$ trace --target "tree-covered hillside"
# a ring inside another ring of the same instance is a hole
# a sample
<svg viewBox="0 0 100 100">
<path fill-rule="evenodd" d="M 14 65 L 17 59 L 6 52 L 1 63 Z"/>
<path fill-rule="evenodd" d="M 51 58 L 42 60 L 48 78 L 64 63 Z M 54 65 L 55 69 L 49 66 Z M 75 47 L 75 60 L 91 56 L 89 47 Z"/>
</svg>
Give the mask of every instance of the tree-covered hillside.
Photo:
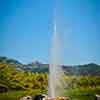
<svg viewBox="0 0 100 100">
<path fill-rule="evenodd" d="M 34 89 L 38 89 L 46 91 L 47 90 L 47 86 L 48 82 L 47 83 L 48 77 L 47 73 L 40 73 L 42 74 L 36 73 L 23 71 L 21 70 L 16 70 L 18 69 L 14 68 L 14 65 L 4 63 L 0 63 L 0 92 L 4 92 L 14 90 L 23 90 Z"/>
<path fill-rule="evenodd" d="M 14 66 L 12 67 L 15 67 L 17 69 L 30 72 L 40 72 L 38 73 L 45 72 L 49 72 L 49 68 L 48 70 L 49 67 L 49 64 L 43 64 L 37 61 L 31 62 L 33 63 L 28 64 L 24 65 L 26 64 L 22 64 L 18 61 L 14 59 L 10 59 L 6 57 L 0 57 L 0 63 L 4 63 L 9 64 Z M 79 75 L 95 75 L 100 76 L 100 65 L 95 64 L 93 63 L 89 63 L 91 64 L 79 65 L 71 66 L 63 65 L 61 66 L 64 71 L 67 75 L 74 75 L 72 74 Z"/>
<path fill-rule="evenodd" d="M 0 57 L 0 93 L 0 100 L 18 100 L 19 97 L 23 95 L 24 92 L 23 91 L 27 91 L 27 94 L 30 93 L 34 94 L 39 93 L 47 93 L 48 87 L 48 64 L 42 64 L 38 62 L 33 62 L 30 64 L 25 64 L 27 65 L 22 64 L 18 61 L 13 59 L 9 59 L 6 57 Z M 65 91 L 64 89 L 66 95 L 72 96 L 75 98 L 81 98 L 76 100 L 93 100 L 95 99 L 91 99 L 96 93 L 99 94 L 100 92 L 100 65 L 95 64 L 91 63 L 91 64 L 82 65 L 74 66 L 64 66 L 66 65 L 61 66 L 64 71 L 65 74 L 64 74 L 63 78 L 65 82 L 64 84 Z M 16 95 L 14 96 L 13 97 L 12 91 L 15 92 Z M 7 94 L 5 93 L 10 93 L 12 94 L 8 94 L 10 97 L 5 96 L 7 95 Z M 17 96 L 17 92 L 19 93 Z M 22 92 L 20 93 L 21 90 Z M 83 98 L 85 99 L 82 99 Z"/>
</svg>

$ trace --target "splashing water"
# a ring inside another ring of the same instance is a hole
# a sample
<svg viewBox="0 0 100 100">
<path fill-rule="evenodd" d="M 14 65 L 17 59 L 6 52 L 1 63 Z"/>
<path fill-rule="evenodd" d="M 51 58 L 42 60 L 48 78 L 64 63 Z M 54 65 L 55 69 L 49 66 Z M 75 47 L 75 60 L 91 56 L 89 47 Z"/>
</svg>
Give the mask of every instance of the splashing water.
<svg viewBox="0 0 100 100">
<path fill-rule="evenodd" d="M 49 68 L 49 81 L 48 82 L 49 86 L 48 90 L 48 94 L 50 97 L 54 97 L 61 96 L 63 93 L 63 89 L 64 89 L 62 77 L 63 76 L 63 72 L 60 66 L 60 61 L 59 57 L 60 59 L 59 54 L 60 54 L 59 51 L 60 50 L 59 47 L 59 41 L 58 34 L 56 28 L 56 24 L 54 25 L 54 29 L 53 44 L 51 50 L 51 62 Z"/>
</svg>

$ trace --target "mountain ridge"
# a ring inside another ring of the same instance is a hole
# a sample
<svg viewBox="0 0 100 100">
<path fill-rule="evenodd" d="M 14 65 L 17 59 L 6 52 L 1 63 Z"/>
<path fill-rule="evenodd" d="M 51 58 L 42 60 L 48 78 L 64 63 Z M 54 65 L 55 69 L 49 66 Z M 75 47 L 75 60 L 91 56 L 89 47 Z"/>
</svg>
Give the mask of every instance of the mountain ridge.
<svg viewBox="0 0 100 100">
<path fill-rule="evenodd" d="M 18 61 L 14 59 L 11 59 L 6 57 L 0 56 L 0 63 L 5 63 L 9 64 L 14 65 L 16 69 L 25 71 L 36 72 L 40 72 L 38 73 L 45 72 L 49 72 L 49 64 L 44 64 L 37 61 L 33 62 L 29 64 L 23 64 Z M 90 64 L 78 65 L 69 66 L 65 65 L 61 65 L 62 69 L 63 69 L 65 74 L 70 75 L 75 75 L 73 74 L 78 75 L 100 75 L 100 65 L 93 63 L 88 63 Z"/>
</svg>

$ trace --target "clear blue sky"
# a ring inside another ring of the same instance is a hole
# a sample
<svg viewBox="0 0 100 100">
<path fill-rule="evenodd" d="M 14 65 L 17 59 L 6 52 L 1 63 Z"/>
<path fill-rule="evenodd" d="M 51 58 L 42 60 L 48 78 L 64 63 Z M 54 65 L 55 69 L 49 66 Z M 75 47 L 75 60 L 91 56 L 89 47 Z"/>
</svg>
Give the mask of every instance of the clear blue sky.
<svg viewBox="0 0 100 100">
<path fill-rule="evenodd" d="M 43 63 L 48 63 L 50 57 L 49 57 L 53 33 L 54 13 L 54 9 L 56 8 L 57 30 L 59 34 L 61 47 L 61 63 L 69 65 L 90 63 L 92 62 L 100 64 L 100 44 L 99 46 L 100 40 L 100 0 L 48 0 L 0 0 L 0 56 L 7 56 L 7 57 L 16 59 L 23 63 L 29 63 L 35 60 L 37 60 Z"/>
</svg>

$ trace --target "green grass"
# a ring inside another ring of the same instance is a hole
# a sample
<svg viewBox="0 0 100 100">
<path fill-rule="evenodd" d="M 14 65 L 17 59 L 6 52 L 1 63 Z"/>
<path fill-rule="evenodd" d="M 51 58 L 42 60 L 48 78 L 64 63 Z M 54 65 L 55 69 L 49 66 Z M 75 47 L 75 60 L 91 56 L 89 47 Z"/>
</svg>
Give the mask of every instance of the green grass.
<svg viewBox="0 0 100 100">
<path fill-rule="evenodd" d="M 30 90 L 26 91 L 10 91 L 6 93 L 0 93 L 0 100 L 19 100 L 20 97 L 28 95 L 34 96 L 34 95 L 39 93 L 43 93 L 43 91 L 37 90 Z"/>
<path fill-rule="evenodd" d="M 100 94 L 100 89 L 96 88 L 92 89 L 94 88 L 85 88 L 87 89 L 83 88 L 77 88 L 73 89 L 65 90 L 65 96 L 67 96 L 71 99 L 69 100 L 94 100 L 95 94 Z M 19 100 L 20 97 L 24 96 L 29 95 L 33 96 L 40 93 L 45 93 L 45 91 L 42 91 L 38 89 L 37 90 L 33 90 L 23 91 L 10 91 L 6 93 L 0 93 L 0 100 Z"/>
<path fill-rule="evenodd" d="M 72 89 L 65 91 L 65 95 L 70 97 L 71 100 L 95 100 L 94 97 L 95 99 L 95 94 L 100 94 L 100 89 L 96 88 L 95 89 L 89 88 L 79 89 L 81 88 L 74 88 L 76 89 Z"/>
</svg>

